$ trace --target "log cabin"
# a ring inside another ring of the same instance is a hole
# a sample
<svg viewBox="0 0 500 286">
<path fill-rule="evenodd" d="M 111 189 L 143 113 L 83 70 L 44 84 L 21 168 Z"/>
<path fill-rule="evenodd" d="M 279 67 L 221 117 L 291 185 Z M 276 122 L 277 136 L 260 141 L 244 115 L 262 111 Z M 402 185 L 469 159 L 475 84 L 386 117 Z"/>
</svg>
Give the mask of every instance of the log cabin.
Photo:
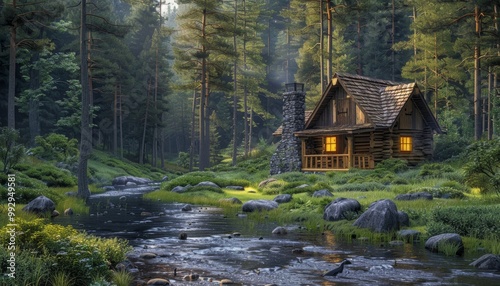
<svg viewBox="0 0 500 286">
<path fill-rule="evenodd" d="M 433 151 L 433 135 L 442 131 L 436 119 L 429 108 L 421 92 L 416 83 L 400 83 L 344 73 L 336 73 L 330 82 L 313 110 L 309 112 L 299 110 L 293 111 L 300 116 L 301 111 L 304 119 L 303 125 L 294 123 L 298 128 L 287 132 L 293 134 L 300 150 L 300 169 L 296 166 L 294 170 L 309 171 L 320 171 L 347 170 L 351 168 L 370 169 L 374 168 L 377 163 L 390 158 L 398 158 L 406 160 L 411 165 L 415 165 L 432 157 Z M 277 166 L 271 162 L 271 173 L 279 173 L 293 170 L 278 168 L 286 164 L 281 163 Z M 273 135 L 286 137 L 285 130 L 281 127 Z M 283 114 L 283 126 L 292 115 Z M 281 152 L 279 145 L 277 153 Z M 289 111 L 284 108 L 284 113 Z"/>
</svg>

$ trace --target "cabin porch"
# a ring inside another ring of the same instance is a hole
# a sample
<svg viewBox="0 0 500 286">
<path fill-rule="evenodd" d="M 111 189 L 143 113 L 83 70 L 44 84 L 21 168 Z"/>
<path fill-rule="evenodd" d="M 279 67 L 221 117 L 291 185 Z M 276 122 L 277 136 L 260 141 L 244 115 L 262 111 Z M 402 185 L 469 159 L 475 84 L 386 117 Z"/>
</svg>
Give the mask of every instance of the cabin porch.
<svg viewBox="0 0 500 286">
<path fill-rule="evenodd" d="M 322 172 L 340 170 L 346 171 L 351 168 L 366 169 L 373 169 L 375 164 L 373 155 L 363 150 L 357 150 L 353 144 L 354 138 L 353 134 L 348 135 L 342 134 L 344 135 L 333 135 L 317 137 L 302 138 L 302 171 L 317 172 Z"/>
</svg>

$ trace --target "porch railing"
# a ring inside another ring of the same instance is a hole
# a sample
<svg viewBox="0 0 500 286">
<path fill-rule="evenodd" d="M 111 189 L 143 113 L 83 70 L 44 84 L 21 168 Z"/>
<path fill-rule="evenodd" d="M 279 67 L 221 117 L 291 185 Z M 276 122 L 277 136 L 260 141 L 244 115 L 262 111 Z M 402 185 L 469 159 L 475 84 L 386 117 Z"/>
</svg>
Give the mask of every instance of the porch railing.
<svg viewBox="0 0 500 286">
<path fill-rule="evenodd" d="M 314 155 L 304 155 L 302 162 L 302 169 L 305 171 L 315 171 L 338 170 L 346 170 L 350 168 L 349 155 L 347 154 L 316 154 Z M 352 167 L 355 168 L 366 169 L 370 169 L 374 167 L 373 155 L 368 154 L 354 154 L 352 157 Z"/>
</svg>

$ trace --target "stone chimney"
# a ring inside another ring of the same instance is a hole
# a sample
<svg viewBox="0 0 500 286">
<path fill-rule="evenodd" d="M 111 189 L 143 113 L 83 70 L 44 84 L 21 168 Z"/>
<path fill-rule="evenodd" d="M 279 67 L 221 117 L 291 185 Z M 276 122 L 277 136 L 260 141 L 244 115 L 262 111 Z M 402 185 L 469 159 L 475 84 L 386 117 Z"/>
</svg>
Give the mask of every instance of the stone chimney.
<svg viewBox="0 0 500 286">
<path fill-rule="evenodd" d="M 301 151 L 301 140 L 294 136 L 294 132 L 300 131 L 304 129 L 305 121 L 305 99 L 304 84 L 300 83 L 289 83 L 285 85 L 285 91 L 283 95 L 283 116 L 281 140 L 276 150 L 271 159 L 270 166 L 270 174 L 272 175 L 286 172 L 297 171 L 301 171 L 302 166 Z"/>
</svg>

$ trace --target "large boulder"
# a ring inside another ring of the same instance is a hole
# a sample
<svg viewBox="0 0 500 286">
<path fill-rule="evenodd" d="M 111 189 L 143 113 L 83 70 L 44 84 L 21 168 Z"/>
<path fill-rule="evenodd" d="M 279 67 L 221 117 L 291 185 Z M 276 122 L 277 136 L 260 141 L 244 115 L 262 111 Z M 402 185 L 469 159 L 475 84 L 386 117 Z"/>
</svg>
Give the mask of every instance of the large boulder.
<svg viewBox="0 0 500 286">
<path fill-rule="evenodd" d="M 33 213 L 38 214 L 46 213 L 49 212 L 52 214 L 55 209 L 55 203 L 50 199 L 42 195 L 36 198 L 30 202 L 24 207 L 23 208 L 24 211 Z"/>
<path fill-rule="evenodd" d="M 283 203 L 287 203 L 291 201 L 292 199 L 292 195 L 290 194 L 281 194 L 277 196 L 273 199 L 276 202 L 280 204 Z"/>
<path fill-rule="evenodd" d="M 355 199 L 341 198 L 337 198 L 325 207 L 323 217 L 325 220 L 332 221 L 336 221 L 346 219 L 346 214 L 350 212 L 355 213 L 361 211 L 361 206 L 359 202 Z"/>
<path fill-rule="evenodd" d="M 443 233 L 445 234 L 441 234 L 430 237 L 425 243 L 425 248 L 433 252 L 442 252 L 442 248 L 440 251 L 440 247 L 444 244 L 452 244 L 457 246 L 456 255 L 463 255 L 464 251 L 464 246 L 460 235 L 455 233 Z"/>
<path fill-rule="evenodd" d="M 216 184 L 212 182 L 208 181 L 204 181 L 199 183 L 195 186 L 198 187 L 209 187 L 216 188 L 221 189 L 219 188 L 221 187 Z"/>
<path fill-rule="evenodd" d="M 333 197 L 333 195 L 330 191 L 326 189 L 322 189 L 322 190 L 315 191 L 312 195 L 312 197 Z"/>
<path fill-rule="evenodd" d="M 475 267 L 479 269 L 500 271 L 500 257 L 499 255 L 489 254 L 485 254 L 470 264 L 470 265 Z"/>
<path fill-rule="evenodd" d="M 171 192 L 179 193 L 183 193 L 187 191 L 193 186 L 189 185 L 186 185 L 188 186 L 177 186 L 172 189 Z"/>
<path fill-rule="evenodd" d="M 355 221 L 353 225 L 362 228 L 367 228 L 373 231 L 378 232 L 388 232 L 396 230 L 399 230 L 400 226 L 399 217 L 398 211 L 395 203 L 388 199 L 384 199 L 372 203 L 368 209 Z"/>
<path fill-rule="evenodd" d="M 150 179 L 137 177 L 131 176 L 121 176 L 114 179 L 113 178 L 112 185 L 115 186 L 126 186 L 128 182 L 129 183 L 133 183 L 136 185 L 146 185 L 152 182 Z M 134 184 L 129 184 L 129 186 L 132 185 Z"/>
<path fill-rule="evenodd" d="M 242 211 L 245 212 L 250 212 L 266 210 L 270 210 L 278 208 L 278 203 L 274 201 L 268 200 L 252 200 L 248 201 L 242 205 Z"/>
<path fill-rule="evenodd" d="M 431 200 L 433 199 L 433 195 L 427 192 L 416 192 L 418 193 L 413 193 L 401 194 L 395 197 L 395 200 L 416 200 L 418 199 Z"/>
</svg>

